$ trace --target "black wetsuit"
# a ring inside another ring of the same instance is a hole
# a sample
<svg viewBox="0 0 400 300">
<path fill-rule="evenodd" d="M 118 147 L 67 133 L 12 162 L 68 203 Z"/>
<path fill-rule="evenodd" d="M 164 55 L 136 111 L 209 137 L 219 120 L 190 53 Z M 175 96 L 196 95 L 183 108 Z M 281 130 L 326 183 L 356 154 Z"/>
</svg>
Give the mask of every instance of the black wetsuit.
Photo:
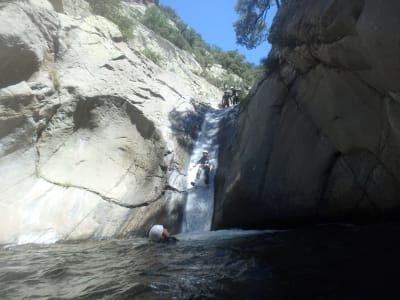
<svg viewBox="0 0 400 300">
<path fill-rule="evenodd" d="M 223 95 L 222 102 L 222 106 L 223 108 L 228 107 L 229 107 L 229 103 L 230 95 L 226 93 Z"/>
<path fill-rule="evenodd" d="M 172 236 L 171 236 L 169 237 L 168 237 L 163 240 L 160 241 L 163 243 L 173 243 L 179 241 L 176 237 Z"/>
<path fill-rule="evenodd" d="M 197 163 L 198 164 L 205 165 L 201 167 L 204 169 L 205 173 L 205 183 L 208 184 L 209 182 L 209 175 L 210 171 L 209 160 L 208 156 L 202 156 Z"/>
<path fill-rule="evenodd" d="M 198 164 L 207 164 L 207 165 L 209 164 L 209 160 L 208 156 L 202 156 L 197 163 Z"/>
</svg>

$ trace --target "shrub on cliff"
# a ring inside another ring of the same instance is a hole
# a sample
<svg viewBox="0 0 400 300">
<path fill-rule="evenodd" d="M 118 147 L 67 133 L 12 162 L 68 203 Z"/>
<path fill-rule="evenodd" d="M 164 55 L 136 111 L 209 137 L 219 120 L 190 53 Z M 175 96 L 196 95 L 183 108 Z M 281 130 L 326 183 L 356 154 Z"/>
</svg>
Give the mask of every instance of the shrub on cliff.
<svg viewBox="0 0 400 300">
<path fill-rule="evenodd" d="M 158 34 L 171 42 L 176 46 L 181 49 L 186 50 L 190 50 L 190 45 L 185 39 L 173 25 L 170 21 L 168 17 L 156 6 L 151 6 L 147 8 L 142 20 L 142 23 L 147 27 L 151 29 Z"/>
<path fill-rule="evenodd" d="M 155 63 L 155 64 L 160 65 L 161 65 L 161 56 L 157 53 L 147 48 L 143 51 L 143 53 L 144 55 Z"/>
<path fill-rule="evenodd" d="M 198 33 L 181 20 L 174 10 L 168 7 L 160 5 L 161 6 L 151 6 L 147 8 L 145 14 L 142 19 L 143 24 L 181 49 L 193 53 L 204 70 L 212 64 L 219 64 L 226 70 L 237 75 L 244 80 L 241 84 L 243 88 L 252 86 L 261 70 L 253 64 L 245 62 L 245 57 L 236 50 L 232 51 L 224 51 L 220 48 L 216 46 L 211 46 L 206 43 Z M 229 81 L 229 78 L 223 79 L 218 79 L 206 76 L 209 81 L 218 86 L 222 87 L 221 82 Z M 235 83 L 231 82 L 227 85 L 232 85 Z"/>
<path fill-rule="evenodd" d="M 122 11 L 121 0 L 88 0 L 93 13 L 104 17 L 108 19 L 117 25 L 125 39 L 129 39 L 132 35 L 133 23 L 131 19 L 125 16 L 121 13 Z"/>
</svg>

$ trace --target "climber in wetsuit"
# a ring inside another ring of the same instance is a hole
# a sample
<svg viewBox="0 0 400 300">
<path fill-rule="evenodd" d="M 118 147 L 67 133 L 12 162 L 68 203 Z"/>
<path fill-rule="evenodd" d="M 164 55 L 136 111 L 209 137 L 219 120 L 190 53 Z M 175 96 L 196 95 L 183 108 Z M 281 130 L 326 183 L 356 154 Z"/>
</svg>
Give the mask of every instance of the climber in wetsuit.
<svg viewBox="0 0 400 300">
<path fill-rule="evenodd" d="M 202 155 L 203 156 L 199 159 L 194 167 L 198 166 L 200 168 L 204 170 L 205 174 L 205 184 L 209 184 L 210 167 L 210 163 L 207 150 L 203 150 Z"/>
<path fill-rule="evenodd" d="M 228 90 L 225 90 L 222 98 L 222 108 L 229 107 L 230 99 L 231 96 L 230 95 Z"/>
<path fill-rule="evenodd" d="M 239 89 L 237 88 L 233 88 L 232 86 L 232 94 L 231 101 L 232 105 L 235 105 L 239 103 L 239 101 L 240 87 Z"/>
</svg>

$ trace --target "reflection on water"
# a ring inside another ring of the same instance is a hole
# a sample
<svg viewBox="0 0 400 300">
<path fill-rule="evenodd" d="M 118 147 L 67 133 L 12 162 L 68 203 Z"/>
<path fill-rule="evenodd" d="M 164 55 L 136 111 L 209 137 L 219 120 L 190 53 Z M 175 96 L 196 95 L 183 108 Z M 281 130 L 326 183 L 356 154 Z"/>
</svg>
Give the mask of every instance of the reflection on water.
<svg viewBox="0 0 400 300">
<path fill-rule="evenodd" d="M 397 299 L 400 294 L 397 288 L 400 271 L 400 225 L 394 224 L 363 227 L 343 226 L 322 226 L 284 231 L 227 231 L 209 232 L 193 235 L 179 235 L 180 241 L 175 244 L 160 244 L 141 239 L 45 245 L 3 246 L 0 251 L 0 299 Z"/>
</svg>

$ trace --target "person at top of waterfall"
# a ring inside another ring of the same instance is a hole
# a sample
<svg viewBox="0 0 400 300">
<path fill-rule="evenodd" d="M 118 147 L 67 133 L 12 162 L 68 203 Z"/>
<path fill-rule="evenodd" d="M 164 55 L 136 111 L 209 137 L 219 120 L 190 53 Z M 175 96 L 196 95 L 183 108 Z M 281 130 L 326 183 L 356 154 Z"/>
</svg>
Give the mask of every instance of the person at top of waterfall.
<svg viewBox="0 0 400 300">
<path fill-rule="evenodd" d="M 170 235 L 166 227 L 162 226 L 164 225 L 157 224 L 152 226 L 149 232 L 149 239 L 150 241 L 159 242 L 175 242 L 179 240 L 175 237 L 171 236 Z"/>
<path fill-rule="evenodd" d="M 231 104 L 234 105 L 235 105 L 239 103 L 240 89 L 240 88 L 235 87 L 231 87 L 232 93 L 231 100 Z"/>
<path fill-rule="evenodd" d="M 229 107 L 229 103 L 231 95 L 230 96 L 230 92 L 226 89 L 224 92 L 223 96 L 222 97 L 222 104 L 221 102 L 222 108 Z"/>
<path fill-rule="evenodd" d="M 208 151 L 203 149 L 202 156 L 197 162 L 195 166 L 192 167 L 198 167 L 204 170 L 205 176 L 205 183 L 207 184 L 209 183 L 210 165 L 210 161 L 208 155 Z"/>
</svg>

